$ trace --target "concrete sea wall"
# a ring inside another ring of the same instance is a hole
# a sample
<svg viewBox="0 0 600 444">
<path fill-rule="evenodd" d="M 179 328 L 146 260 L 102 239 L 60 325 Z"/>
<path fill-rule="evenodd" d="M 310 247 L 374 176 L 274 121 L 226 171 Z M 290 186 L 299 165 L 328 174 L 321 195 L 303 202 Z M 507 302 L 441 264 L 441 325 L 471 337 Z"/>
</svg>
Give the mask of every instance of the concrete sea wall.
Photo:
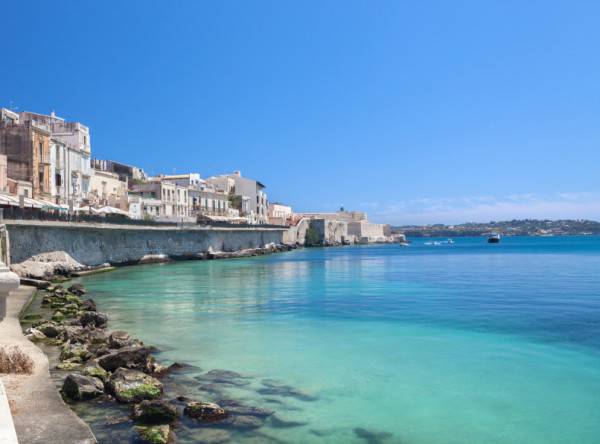
<svg viewBox="0 0 600 444">
<path fill-rule="evenodd" d="M 11 263 L 19 263 L 37 254 L 55 251 L 65 251 L 80 263 L 87 265 L 97 265 L 108 262 L 112 264 L 135 262 L 148 255 L 165 255 L 182 258 L 199 256 L 208 251 L 235 251 L 251 248 L 258 248 L 270 243 L 282 243 L 283 229 L 263 228 L 216 228 L 194 227 L 187 228 L 157 227 L 103 226 L 99 224 L 78 224 L 51 222 L 25 222 L 13 223 L 7 222 L 6 226 L 9 234 Z"/>
</svg>

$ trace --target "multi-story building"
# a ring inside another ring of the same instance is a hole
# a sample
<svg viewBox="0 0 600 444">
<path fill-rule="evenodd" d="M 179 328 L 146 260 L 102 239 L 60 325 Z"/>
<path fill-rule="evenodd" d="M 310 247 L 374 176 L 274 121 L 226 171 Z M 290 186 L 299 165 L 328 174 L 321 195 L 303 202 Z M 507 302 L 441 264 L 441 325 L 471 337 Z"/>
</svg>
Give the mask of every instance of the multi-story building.
<svg viewBox="0 0 600 444">
<path fill-rule="evenodd" d="M 57 202 L 57 203 L 79 205 L 86 199 L 89 191 L 89 183 L 92 172 L 90 164 L 90 145 L 89 128 L 77 122 L 67 122 L 53 114 L 47 115 L 28 112 L 16 113 L 3 109 L 0 115 L 0 152 L 7 155 L 7 170 L 8 178 L 18 181 L 31 182 L 34 198 Z"/>
<path fill-rule="evenodd" d="M 287 225 L 291 224 L 293 214 L 291 206 L 286 205 L 279 203 L 270 203 L 268 209 L 268 219 L 270 224 L 281 225 Z"/>
<path fill-rule="evenodd" d="M 0 123 L 0 153 L 7 156 L 7 177 L 17 181 L 27 181 L 32 183 L 33 197 L 46 200 L 51 200 L 50 155 L 50 142 L 51 132 L 49 126 L 43 123 L 32 121 L 23 121 L 19 118 L 14 118 L 14 114 L 8 110 L 2 109 L 2 119 Z"/>
<path fill-rule="evenodd" d="M 89 199 L 90 204 L 97 206 L 111 206 L 126 211 L 128 210 L 128 186 L 127 181 L 120 180 L 118 174 L 105 171 L 94 170 L 91 177 Z"/>
<path fill-rule="evenodd" d="M 247 217 L 249 223 L 261 224 L 268 222 L 268 201 L 266 192 L 264 191 L 266 187 L 261 182 L 248 178 L 242 177 L 240 172 L 237 171 L 232 174 L 216 176 L 206 179 L 206 182 L 210 183 L 220 192 L 237 197 L 232 200 L 236 203 L 235 207 L 240 211 L 241 215 Z"/>
<path fill-rule="evenodd" d="M 160 206 L 158 209 L 158 214 L 152 213 L 144 213 L 144 217 L 147 214 L 151 216 L 169 219 L 179 219 L 189 217 L 188 202 L 188 188 L 179 186 L 172 182 L 158 178 L 154 178 L 144 183 L 135 183 L 130 186 L 130 191 L 134 194 L 139 195 L 143 201 L 153 200 L 154 201 L 160 201 Z M 157 206 L 156 202 L 152 202 L 151 208 L 153 209 Z"/>
<path fill-rule="evenodd" d="M 125 164 L 123 163 L 111 160 L 92 159 L 92 166 L 95 170 L 111 172 L 112 173 L 116 173 L 121 181 L 126 181 L 129 183 L 144 182 L 149 178 L 142 168 Z"/>
</svg>

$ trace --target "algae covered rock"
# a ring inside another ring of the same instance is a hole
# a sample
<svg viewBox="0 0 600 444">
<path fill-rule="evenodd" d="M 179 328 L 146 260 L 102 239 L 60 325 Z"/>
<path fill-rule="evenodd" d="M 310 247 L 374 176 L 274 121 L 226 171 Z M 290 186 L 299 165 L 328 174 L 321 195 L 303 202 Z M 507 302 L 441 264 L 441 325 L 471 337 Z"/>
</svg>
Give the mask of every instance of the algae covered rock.
<svg viewBox="0 0 600 444">
<path fill-rule="evenodd" d="M 67 376 L 63 382 L 62 393 L 69 398 L 73 400 L 85 400 L 94 398 L 103 394 L 104 390 L 104 384 L 97 378 L 80 375 L 72 373 Z"/>
<path fill-rule="evenodd" d="M 135 406 L 133 416 L 136 420 L 146 424 L 167 424 L 171 423 L 177 419 L 177 410 L 175 406 L 163 400 L 145 400 Z"/>
<path fill-rule="evenodd" d="M 189 417 L 204 422 L 211 422 L 223 420 L 227 417 L 227 412 L 217 404 L 213 403 L 197 402 L 194 401 L 187 404 L 184 410 L 184 414 Z"/>
<path fill-rule="evenodd" d="M 152 426 L 136 426 L 135 429 L 138 434 L 138 438 L 137 442 L 145 443 L 150 444 L 167 444 L 169 441 L 170 427 L 167 425 L 156 425 Z"/>
<path fill-rule="evenodd" d="M 97 362 L 92 362 L 83 367 L 82 373 L 86 376 L 95 377 L 101 380 L 105 383 L 109 380 L 111 374 L 101 367 L 99 365 Z"/>
<path fill-rule="evenodd" d="M 162 393 L 162 384 L 157 379 L 145 374 L 141 371 L 123 368 L 118 368 L 113 374 L 107 384 L 107 390 L 120 402 L 128 403 L 139 402 L 146 400 L 158 399 Z"/>
<path fill-rule="evenodd" d="M 91 358 L 91 354 L 85 345 L 80 344 L 76 344 L 72 345 L 68 344 L 63 346 L 60 356 L 61 361 L 71 360 L 71 362 L 84 362 Z"/>
</svg>

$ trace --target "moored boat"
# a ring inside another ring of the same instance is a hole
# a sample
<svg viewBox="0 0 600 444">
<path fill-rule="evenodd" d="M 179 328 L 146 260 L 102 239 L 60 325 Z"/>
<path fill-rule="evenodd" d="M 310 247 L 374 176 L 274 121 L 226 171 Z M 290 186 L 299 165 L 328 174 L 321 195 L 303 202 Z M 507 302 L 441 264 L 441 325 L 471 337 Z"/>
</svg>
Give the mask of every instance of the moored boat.
<svg viewBox="0 0 600 444">
<path fill-rule="evenodd" d="M 501 238 L 500 234 L 498 233 L 490 233 L 488 237 L 488 243 L 499 243 Z"/>
</svg>

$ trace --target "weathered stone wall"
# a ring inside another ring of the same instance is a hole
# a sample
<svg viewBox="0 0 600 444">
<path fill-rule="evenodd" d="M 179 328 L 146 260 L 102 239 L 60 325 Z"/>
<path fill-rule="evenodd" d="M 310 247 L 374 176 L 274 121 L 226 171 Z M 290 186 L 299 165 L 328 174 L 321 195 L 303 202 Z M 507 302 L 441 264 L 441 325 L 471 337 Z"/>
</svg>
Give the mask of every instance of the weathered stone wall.
<svg viewBox="0 0 600 444">
<path fill-rule="evenodd" d="M 147 255 L 167 255 L 173 257 L 192 257 L 197 256 L 211 249 L 215 251 L 234 251 L 250 248 L 258 248 L 270 243 L 281 243 L 283 230 L 254 228 L 250 229 L 223 229 L 215 228 L 209 229 L 195 228 L 183 229 L 131 227 L 117 228 L 105 228 L 97 226 L 85 226 L 81 224 L 51 223 L 13 224 L 7 223 L 10 243 L 10 255 L 12 263 L 19 263 L 36 254 L 54 251 L 65 251 L 80 263 L 87 265 L 96 265 L 108 262 L 113 264 L 135 262 Z"/>
<path fill-rule="evenodd" d="M 319 233 L 322 242 L 329 244 L 340 244 L 348 241 L 348 223 L 344 221 L 321 219 L 314 219 L 310 222 L 310 226 L 315 228 Z"/>
</svg>

